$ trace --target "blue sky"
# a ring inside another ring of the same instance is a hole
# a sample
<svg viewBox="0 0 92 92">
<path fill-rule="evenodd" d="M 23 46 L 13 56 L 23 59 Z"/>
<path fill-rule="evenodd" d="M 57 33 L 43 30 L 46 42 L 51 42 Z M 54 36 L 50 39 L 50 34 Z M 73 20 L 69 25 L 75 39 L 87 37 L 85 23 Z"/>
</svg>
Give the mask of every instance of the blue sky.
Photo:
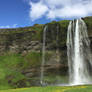
<svg viewBox="0 0 92 92">
<path fill-rule="evenodd" d="M 58 22 L 58 20 L 67 19 L 79 18 L 80 17 L 91 16 L 92 14 L 92 0 L 62 0 L 64 1 L 60 0 L 0 0 L 0 28 L 10 28 L 19 27 L 30 26 L 34 24 L 43 24 L 49 22 L 53 20 L 57 20 Z"/>
<path fill-rule="evenodd" d="M 38 19 L 34 21 L 31 20 L 30 17 L 29 13 L 31 5 L 30 7 L 29 2 L 29 0 L 0 0 L 0 28 L 8 28 L 13 27 L 11 28 L 16 27 L 30 26 L 36 23 L 40 23 L 43 24 L 41 23 L 51 22 L 49 20 L 42 18 Z M 31 0 L 32 2 L 36 3 L 40 0 Z"/>
<path fill-rule="evenodd" d="M 25 2 L 22 0 L 0 0 L 0 26 L 8 26 L 13 27 L 14 25 L 19 26 L 25 26 L 30 25 L 29 15 L 29 11 L 28 11 L 30 7 L 27 2 Z"/>
</svg>

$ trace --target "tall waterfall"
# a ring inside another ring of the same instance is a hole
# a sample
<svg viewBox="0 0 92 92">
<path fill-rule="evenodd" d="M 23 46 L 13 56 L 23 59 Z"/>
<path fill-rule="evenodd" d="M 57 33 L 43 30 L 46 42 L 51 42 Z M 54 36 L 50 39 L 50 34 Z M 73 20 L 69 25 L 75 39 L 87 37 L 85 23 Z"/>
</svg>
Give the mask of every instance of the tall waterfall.
<svg viewBox="0 0 92 92">
<path fill-rule="evenodd" d="M 92 63 L 91 62 L 91 56 L 90 47 L 90 43 L 87 32 L 87 28 L 86 25 L 82 19 L 79 19 L 75 21 L 70 21 L 68 28 L 67 39 L 67 52 L 68 58 L 69 74 L 69 78 L 70 76 L 69 80 L 70 84 L 76 85 L 85 84 L 90 84 L 92 82 L 91 80 L 91 76 L 90 72 Z"/>
<path fill-rule="evenodd" d="M 40 83 L 43 85 L 44 71 L 44 67 L 45 61 L 45 47 L 46 41 L 45 43 L 46 39 L 46 34 L 47 26 L 45 26 L 43 33 L 43 41 L 42 54 L 42 58 L 41 71 L 41 76 Z"/>
</svg>

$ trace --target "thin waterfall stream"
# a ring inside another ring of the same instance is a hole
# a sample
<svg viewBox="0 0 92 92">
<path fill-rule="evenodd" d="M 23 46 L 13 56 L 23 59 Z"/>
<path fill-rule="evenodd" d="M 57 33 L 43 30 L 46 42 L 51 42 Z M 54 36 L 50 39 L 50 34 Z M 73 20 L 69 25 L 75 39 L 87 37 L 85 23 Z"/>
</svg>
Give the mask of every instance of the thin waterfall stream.
<svg viewBox="0 0 92 92">
<path fill-rule="evenodd" d="M 45 49 L 46 45 L 45 47 L 46 43 L 46 31 L 48 26 L 45 26 L 43 33 L 43 40 L 42 53 L 42 58 L 41 71 L 41 76 L 40 81 L 41 85 L 44 85 L 43 81 L 44 77 L 44 70 L 45 58 Z"/>
</svg>

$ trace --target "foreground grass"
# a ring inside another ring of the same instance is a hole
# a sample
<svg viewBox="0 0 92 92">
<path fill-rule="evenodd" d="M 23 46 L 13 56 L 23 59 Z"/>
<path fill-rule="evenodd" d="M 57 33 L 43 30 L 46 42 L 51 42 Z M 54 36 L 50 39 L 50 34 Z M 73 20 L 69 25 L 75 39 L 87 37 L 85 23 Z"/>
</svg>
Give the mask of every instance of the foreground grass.
<svg viewBox="0 0 92 92">
<path fill-rule="evenodd" d="M 73 86 L 71 87 L 37 87 L 27 88 L 13 89 L 5 90 L 1 90 L 0 92 L 92 92 L 92 86 Z"/>
</svg>

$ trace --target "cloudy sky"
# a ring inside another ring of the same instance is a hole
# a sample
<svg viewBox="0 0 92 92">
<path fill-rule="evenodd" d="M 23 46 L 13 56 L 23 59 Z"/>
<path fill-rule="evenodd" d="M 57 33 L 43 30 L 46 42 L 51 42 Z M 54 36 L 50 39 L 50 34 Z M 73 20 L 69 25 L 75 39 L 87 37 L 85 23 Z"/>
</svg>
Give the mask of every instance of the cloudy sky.
<svg viewBox="0 0 92 92">
<path fill-rule="evenodd" d="M 43 24 L 49 22 L 53 20 L 57 20 L 57 21 L 65 19 L 71 19 L 83 17 L 90 16 L 92 15 L 92 0 L 0 0 L 0 28 L 12 28 L 19 27 L 28 26 L 32 25 L 36 23 L 36 24 L 40 23 L 38 24 Z"/>
</svg>

